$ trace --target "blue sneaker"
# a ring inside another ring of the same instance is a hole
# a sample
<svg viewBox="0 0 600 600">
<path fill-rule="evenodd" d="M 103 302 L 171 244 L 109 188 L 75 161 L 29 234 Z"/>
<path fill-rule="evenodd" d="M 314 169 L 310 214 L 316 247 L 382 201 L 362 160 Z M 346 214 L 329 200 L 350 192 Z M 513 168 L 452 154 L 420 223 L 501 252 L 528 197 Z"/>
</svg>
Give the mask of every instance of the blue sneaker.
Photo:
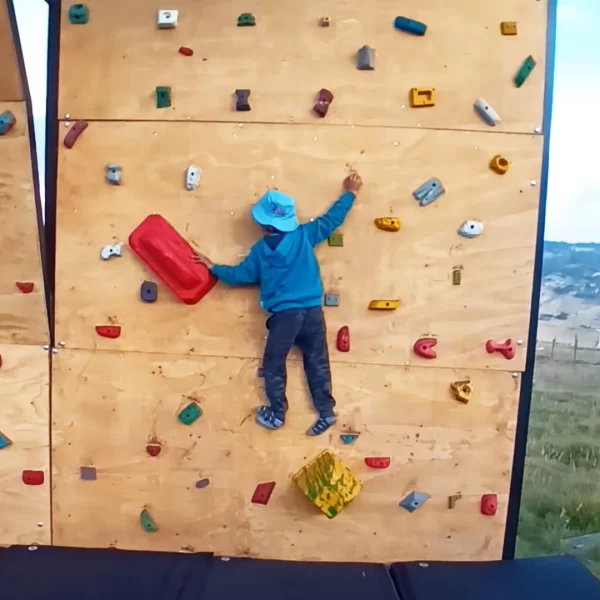
<svg viewBox="0 0 600 600">
<path fill-rule="evenodd" d="M 320 416 L 310 429 L 307 431 L 307 435 L 311 436 L 315 436 L 320 435 L 332 426 L 336 421 L 336 417 L 332 415 L 333 416 L 323 417 Z"/>
<path fill-rule="evenodd" d="M 256 409 L 256 414 L 255 418 L 256 422 L 264 427 L 269 429 L 274 430 L 281 428 L 284 424 L 284 420 L 276 415 L 271 407 L 266 406 L 262 406 Z"/>
</svg>

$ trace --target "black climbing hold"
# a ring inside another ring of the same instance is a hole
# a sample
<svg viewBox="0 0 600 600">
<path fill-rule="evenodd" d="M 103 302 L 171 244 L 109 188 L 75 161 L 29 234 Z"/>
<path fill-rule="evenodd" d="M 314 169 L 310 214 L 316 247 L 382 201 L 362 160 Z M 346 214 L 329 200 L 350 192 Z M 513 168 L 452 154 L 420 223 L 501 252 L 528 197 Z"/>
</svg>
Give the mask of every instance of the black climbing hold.
<svg viewBox="0 0 600 600">
<path fill-rule="evenodd" d="M 250 111 L 251 109 L 249 102 L 249 96 L 251 91 L 247 89 L 235 89 L 236 103 L 236 111 Z"/>
<path fill-rule="evenodd" d="M 153 282 L 148 281 L 144 281 L 141 285 L 140 292 L 140 297 L 142 301 L 149 303 L 155 302 L 157 298 L 157 284 Z"/>
</svg>

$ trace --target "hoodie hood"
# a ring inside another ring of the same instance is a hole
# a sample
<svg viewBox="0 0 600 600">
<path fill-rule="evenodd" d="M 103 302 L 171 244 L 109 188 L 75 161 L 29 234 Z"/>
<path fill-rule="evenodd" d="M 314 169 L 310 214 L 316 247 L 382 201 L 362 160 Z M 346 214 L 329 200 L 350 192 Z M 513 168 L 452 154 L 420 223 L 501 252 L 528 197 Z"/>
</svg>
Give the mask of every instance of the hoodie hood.
<svg viewBox="0 0 600 600">
<path fill-rule="evenodd" d="M 285 234 L 275 248 L 271 248 L 267 242 L 263 238 L 264 246 L 264 260 L 271 266 L 277 268 L 288 268 L 298 258 L 302 244 L 302 237 L 298 235 L 294 235 L 295 232 Z M 273 234 L 277 236 L 282 234 Z"/>
</svg>

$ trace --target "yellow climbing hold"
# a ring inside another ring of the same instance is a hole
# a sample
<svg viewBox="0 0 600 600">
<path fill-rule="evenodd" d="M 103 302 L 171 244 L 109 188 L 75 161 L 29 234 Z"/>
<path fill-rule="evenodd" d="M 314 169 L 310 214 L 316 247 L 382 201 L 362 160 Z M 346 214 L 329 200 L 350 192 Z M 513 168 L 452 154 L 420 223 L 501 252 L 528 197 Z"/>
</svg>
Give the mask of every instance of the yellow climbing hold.
<svg viewBox="0 0 600 600">
<path fill-rule="evenodd" d="M 451 390 L 456 400 L 463 403 L 468 403 L 471 397 L 473 390 L 473 386 L 469 379 L 465 380 L 457 381 L 450 384 Z"/>
<path fill-rule="evenodd" d="M 384 300 L 379 299 L 373 300 L 369 303 L 369 310 L 396 310 L 400 304 L 400 300 Z"/>
<path fill-rule="evenodd" d="M 334 518 L 347 504 L 357 496 L 361 489 L 362 484 L 347 467 L 342 464 L 330 451 L 324 450 L 296 473 L 292 479 L 302 492 L 323 512 L 330 518 Z"/>
<path fill-rule="evenodd" d="M 401 224 L 399 219 L 394 217 L 387 217 L 383 218 L 375 218 L 374 222 L 377 228 L 384 231 L 395 232 L 399 231 Z"/>
</svg>

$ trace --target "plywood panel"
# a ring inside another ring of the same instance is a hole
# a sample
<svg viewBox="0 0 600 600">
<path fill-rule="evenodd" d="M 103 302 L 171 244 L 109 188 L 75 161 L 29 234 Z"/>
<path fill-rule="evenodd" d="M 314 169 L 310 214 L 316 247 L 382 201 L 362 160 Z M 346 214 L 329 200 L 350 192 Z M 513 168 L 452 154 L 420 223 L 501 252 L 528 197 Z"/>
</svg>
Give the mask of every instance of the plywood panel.
<svg viewBox="0 0 600 600">
<path fill-rule="evenodd" d="M 48 339 L 48 330 L 34 193 L 29 139 L 25 103 L 0 103 L 0 111 L 9 110 L 16 116 L 16 124 L 10 132 L 0 138 L 0 254 L 1 258 L 0 277 L 0 342 L 45 345 Z M 34 282 L 34 291 L 25 295 L 17 288 L 16 282 Z"/>
<path fill-rule="evenodd" d="M 179 23 L 175 30 L 157 30 L 156 12 L 165 6 L 160 0 L 89 0 L 90 20 L 86 26 L 68 24 L 68 3 L 63 4 L 60 56 L 59 117 L 94 119 L 251 121 L 313 123 L 311 112 L 317 91 L 325 86 L 336 95 L 325 123 L 416 126 L 489 130 L 473 111 L 473 102 L 484 96 L 504 119 L 498 130 L 530 132 L 542 122 L 547 0 L 524 2 L 517 0 L 462 0 L 460 9 L 445 0 L 426 0 L 405 5 L 391 0 L 380 0 L 376 3 L 337 1 L 274 2 L 267 0 L 178 1 Z M 425 109 L 410 109 L 407 94 L 412 87 L 435 87 L 438 105 Z M 397 12 L 428 24 L 426 37 L 415 37 L 394 30 L 393 23 Z M 354 53 L 365 44 L 377 50 L 375 71 L 357 71 Z M 523 87 L 517 90 L 511 80 L 525 58 L 531 53 L 539 64 Z M 238 87 L 251 89 L 251 112 L 234 112 L 233 93 Z M 155 109 L 154 91 L 157 86 L 172 86 L 173 107 L 161 110 Z M 519 36 L 501 36 L 500 21 L 518 20 Z M 251 11 L 256 17 L 257 27 L 236 27 L 237 15 Z M 192 47 L 195 55 L 186 58 L 177 53 L 180 46 Z M 320 28 L 317 21 L 326 14 L 331 17 L 332 27 Z"/>
<path fill-rule="evenodd" d="M 2 345 L 0 347 L 2 362 L 0 373 L 0 432 L 11 440 L 12 444 L 0 449 L 0 545 L 12 545 L 49 544 L 51 536 L 50 509 L 49 428 L 49 369 L 48 354 L 38 346 Z M 44 485 L 26 486 L 22 480 L 22 470 L 42 470 L 45 476 Z"/>
<path fill-rule="evenodd" d="M 7 11 L 6 0 L 0 0 L 0 64 L 2 64 L 2 75 L 0 78 L 0 101 L 19 101 L 24 99 L 20 75 L 11 27 Z"/>
<path fill-rule="evenodd" d="M 540 136 L 488 135 L 480 133 L 383 129 L 180 123 L 92 123 L 72 149 L 59 151 L 57 275 L 57 337 L 71 347 L 230 356 L 261 357 L 265 323 L 255 289 L 232 289 L 219 285 L 195 307 L 180 305 L 161 287 L 157 304 L 143 304 L 137 299 L 140 282 L 152 277 L 125 248 L 123 257 L 104 262 L 98 258 L 102 245 L 126 241 L 130 232 L 150 213 L 158 212 L 217 262 L 238 262 L 260 234 L 247 213 L 252 202 L 272 185 L 295 196 L 302 221 L 323 212 L 340 192 L 340 184 L 350 165 L 360 170 L 365 183 L 362 195 L 343 226 L 344 248 L 318 247 L 325 289 L 340 293 L 340 307 L 326 309 L 331 344 L 343 323 L 351 327 L 352 351 L 347 354 L 332 353 L 332 360 L 380 364 L 415 364 L 520 370 L 525 362 L 522 350 L 512 362 L 484 352 L 486 339 L 527 339 L 539 189 L 529 183 L 539 178 L 542 140 Z M 440 178 L 448 192 L 435 203 L 420 209 L 411 192 L 432 175 Z M 412 355 L 413 342 L 427 332 L 439 336 L 437 361 L 424 361 Z M 464 219 L 481 219 L 486 227 L 480 239 L 466 240 L 455 233 Z M 401 298 L 401 308 L 393 313 L 375 313 L 366 309 L 371 298 Z M 184 171 L 190 163 L 203 168 L 202 184 L 194 193 L 183 190 Z M 373 218 L 395 214 L 403 221 L 398 234 L 383 233 L 373 226 Z M 104 166 L 111 161 L 123 166 L 123 186 L 109 186 L 104 181 Z M 115 341 L 97 337 L 94 326 L 113 321 L 122 325 L 122 336 Z M 504 177 L 488 170 L 489 159 L 500 152 L 513 163 Z M 463 264 L 462 286 L 452 286 L 452 268 Z"/>
<path fill-rule="evenodd" d="M 260 380 L 255 379 L 256 360 L 60 350 L 54 359 L 53 442 L 55 543 L 63 545 L 180 551 L 213 551 L 219 554 L 288 559 L 389 561 L 420 559 L 500 559 L 506 509 L 519 382 L 508 373 L 335 364 L 333 368 L 339 423 L 318 439 L 304 435 L 314 417 L 307 401 L 299 365 L 291 365 L 289 388 L 290 410 L 285 428 L 272 433 L 256 426 L 250 413 L 261 401 Z M 357 499 L 330 521 L 293 487 L 289 477 L 310 458 L 329 447 L 365 484 Z M 447 391 L 450 380 L 470 375 L 476 391 L 469 405 L 458 404 Z M 176 413 L 191 398 L 197 399 L 205 413 L 189 428 L 178 423 Z M 431 494 L 431 498 L 419 512 L 408 514 L 397 503 L 413 489 Z M 257 482 L 276 481 L 275 493 L 266 507 L 249 502 Z M 478 507 L 481 493 L 499 493 L 499 511 L 495 517 L 482 517 Z M 139 511 L 146 505 L 159 527 L 158 533 L 146 534 L 139 525 Z M 368 456 L 391 456 L 391 466 L 385 470 L 368 470 L 363 461 Z M 97 469 L 97 481 L 80 481 L 79 468 L 92 465 Z M 342 446 L 338 436 L 349 429 L 361 434 L 352 446 Z M 144 447 L 153 438 L 164 445 L 158 457 L 150 458 Z M 464 495 L 453 510 L 447 509 L 447 496 L 459 491 Z M 209 477 L 209 487 L 196 489 L 195 481 Z"/>
</svg>

